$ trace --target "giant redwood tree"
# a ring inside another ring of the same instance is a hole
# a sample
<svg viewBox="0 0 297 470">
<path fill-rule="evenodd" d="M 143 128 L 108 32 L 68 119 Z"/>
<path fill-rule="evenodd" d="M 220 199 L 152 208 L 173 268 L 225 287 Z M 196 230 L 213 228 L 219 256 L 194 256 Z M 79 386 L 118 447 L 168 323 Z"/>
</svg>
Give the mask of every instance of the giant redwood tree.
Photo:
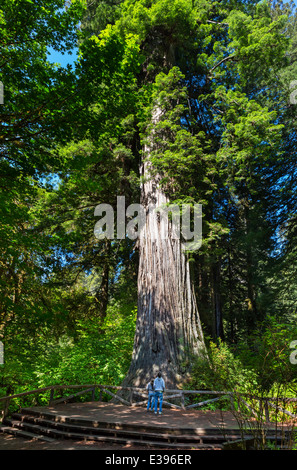
<svg viewBox="0 0 297 470">
<path fill-rule="evenodd" d="M 175 146 L 175 159 L 183 158 L 180 154 L 186 139 L 190 140 L 191 136 L 189 129 L 184 129 L 184 134 L 179 134 L 186 101 L 187 93 L 182 84 L 184 78 L 176 64 L 176 54 L 183 41 L 189 37 L 185 30 L 193 31 L 194 18 L 189 2 L 170 5 L 171 13 L 168 18 L 163 17 L 162 11 L 165 6 L 162 2 L 142 8 L 147 18 L 144 23 L 139 19 L 138 27 L 144 26 L 145 32 L 140 43 L 140 50 L 145 58 L 139 75 L 142 89 L 149 89 L 149 103 L 142 103 L 144 114 L 141 126 L 140 194 L 140 202 L 145 212 L 145 221 L 140 230 L 138 244 L 139 257 L 138 278 L 138 312 L 135 339 L 131 365 L 124 384 L 140 385 L 146 382 L 160 370 L 166 379 L 167 386 L 175 388 L 185 380 L 191 356 L 205 354 L 205 347 L 188 255 L 186 251 L 182 233 L 175 233 L 174 223 L 161 215 L 157 217 L 152 216 L 156 209 L 164 208 L 177 198 L 172 189 L 176 183 L 174 175 L 166 184 L 167 172 L 158 166 L 158 162 L 169 149 L 170 143 Z M 131 7 L 137 9 L 137 4 L 127 4 L 127 16 Z M 189 202 L 193 203 L 196 197 L 191 195 Z M 123 27 L 125 21 L 121 19 L 119 27 Z"/>
<path fill-rule="evenodd" d="M 176 226 L 160 213 L 160 217 L 154 217 L 154 210 L 166 208 L 171 201 L 162 186 L 161 182 L 162 176 L 155 171 L 151 158 L 153 152 L 157 157 L 163 146 L 158 144 L 159 138 L 165 139 L 166 133 L 160 125 L 166 111 L 166 104 L 161 102 L 160 96 L 161 90 L 159 90 L 153 103 L 151 121 L 143 150 L 140 171 L 142 179 L 141 188 L 141 204 L 145 212 L 145 222 L 139 234 L 138 303 L 138 314 L 132 362 L 126 381 L 139 385 L 160 370 L 164 373 L 168 384 L 174 387 L 183 381 L 190 357 L 195 354 L 203 354 L 205 349 L 202 331 L 190 269 L 189 259 L 181 233 L 175 233 Z M 157 139 L 156 132 L 160 134 Z"/>
</svg>

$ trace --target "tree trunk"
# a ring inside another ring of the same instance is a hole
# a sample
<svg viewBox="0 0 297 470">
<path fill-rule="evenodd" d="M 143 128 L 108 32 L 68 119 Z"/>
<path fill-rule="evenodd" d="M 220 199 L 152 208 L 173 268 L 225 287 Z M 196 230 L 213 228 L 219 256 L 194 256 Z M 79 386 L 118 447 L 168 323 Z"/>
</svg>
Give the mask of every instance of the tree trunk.
<svg viewBox="0 0 297 470">
<path fill-rule="evenodd" d="M 104 250 L 105 251 L 102 271 L 101 284 L 99 289 L 95 296 L 99 306 L 99 310 L 100 322 L 103 323 L 107 313 L 108 302 L 109 296 L 109 280 L 110 262 L 109 258 L 110 258 L 111 247 L 110 240 L 106 240 Z"/>
<path fill-rule="evenodd" d="M 221 295 L 221 286 L 220 288 L 221 280 L 221 261 L 219 258 L 213 267 L 213 291 L 214 299 L 215 321 L 215 337 L 218 338 L 224 339 L 223 322 L 222 310 Z"/>
<path fill-rule="evenodd" d="M 150 144 L 144 147 L 144 156 L 141 166 L 141 174 L 143 178 L 141 188 L 141 204 L 145 211 L 145 222 L 142 227 L 139 239 L 138 305 L 138 313 L 134 347 L 131 365 L 125 381 L 125 385 L 144 386 L 160 370 L 165 380 L 166 388 L 176 388 L 186 380 L 192 354 L 200 355 L 205 352 L 204 341 L 194 291 L 191 280 L 189 262 L 187 256 L 183 250 L 183 243 L 180 237 L 176 238 L 173 234 L 172 223 L 164 218 L 150 217 L 152 209 L 164 206 L 169 202 L 160 185 L 160 177 L 151 173 L 150 155 L 153 144 L 154 134 L 149 137 Z M 153 118 L 155 124 L 162 114 L 162 109 L 155 107 Z M 163 235 L 168 226 L 168 237 Z"/>
</svg>

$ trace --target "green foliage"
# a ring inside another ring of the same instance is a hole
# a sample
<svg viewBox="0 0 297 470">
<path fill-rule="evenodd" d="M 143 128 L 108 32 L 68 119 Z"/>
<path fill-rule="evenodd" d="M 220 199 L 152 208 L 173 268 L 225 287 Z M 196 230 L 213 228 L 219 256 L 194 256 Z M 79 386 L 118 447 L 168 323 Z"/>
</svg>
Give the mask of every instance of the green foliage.
<svg viewBox="0 0 297 470">
<path fill-rule="evenodd" d="M 0 390 L 2 395 L 16 393 L 24 389 L 29 390 L 57 384 L 89 384 L 93 383 L 104 384 L 120 384 L 129 368 L 133 345 L 136 318 L 135 311 L 121 313 L 119 306 L 115 304 L 109 308 L 105 319 L 100 328 L 97 323 L 91 320 L 78 320 L 76 327 L 76 338 L 70 336 L 65 333 L 56 338 L 48 328 L 43 328 L 37 336 L 26 343 L 18 343 L 14 341 L 15 350 L 8 345 L 5 349 L 5 364 L 1 366 L 2 374 Z"/>
<path fill-rule="evenodd" d="M 90 321 L 84 322 L 79 320 L 78 327 L 79 340 L 74 341 L 70 338 L 60 338 L 58 343 L 48 344 L 41 362 L 35 364 L 34 373 L 39 388 L 52 384 L 74 384 L 87 383 L 120 384 L 124 377 L 130 365 L 133 344 L 135 324 L 135 314 L 125 317 L 121 316 L 116 305 L 107 315 L 99 331 L 98 325 Z"/>
<path fill-rule="evenodd" d="M 48 151 L 53 143 L 53 138 L 68 139 L 70 127 L 65 123 L 65 116 L 73 116 L 78 110 L 78 102 L 73 99 L 75 91 L 75 75 L 71 69 L 58 68 L 47 60 L 48 47 L 63 53 L 74 47 L 77 37 L 76 28 L 84 8 L 83 2 L 79 0 L 72 1 L 67 9 L 63 8 L 64 4 L 62 0 L 49 1 L 41 0 L 34 2 L 30 0 L 23 0 L 19 2 L 3 1 L 1 7 L 1 54 L 2 60 L 0 78 L 4 86 L 4 104 L 1 104 L 0 112 L 2 125 L 0 140 L 2 151 L 1 169 L 2 178 L 19 174 L 21 170 L 26 174 L 36 175 L 36 173 L 56 168 L 60 164 Z"/>
<path fill-rule="evenodd" d="M 292 350 L 290 347 L 291 342 L 297 337 L 297 330 L 294 324 L 283 323 L 273 317 L 266 318 L 265 324 L 254 333 L 249 339 L 249 345 L 243 343 L 238 346 L 238 353 L 244 362 L 251 367 L 257 372 L 258 377 L 257 381 L 261 390 L 268 391 L 274 395 L 277 390 L 279 395 L 286 396 L 290 391 L 296 394 L 297 369 L 295 364 L 291 364 L 290 357 Z"/>
<path fill-rule="evenodd" d="M 208 348 L 209 356 L 209 362 L 205 360 L 197 358 L 193 363 L 191 370 L 191 375 L 190 388 L 199 390 L 235 391 L 235 389 L 239 392 L 249 392 L 257 386 L 257 377 L 254 371 L 244 366 L 240 359 L 233 354 L 229 346 L 225 343 L 221 341 L 217 344 L 211 341 Z"/>
<path fill-rule="evenodd" d="M 219 341 L 215 343 L 210 340 L 208 349 L 209 355 L 209 362 L 198 358 L 193 361 L 189 386 L 193 389 L 227 391 L 233 391 L 261 396 L 266 394 L 267 396 L 292 397 L 296 396 L 297 369 L 295 364 L 291 363 L 290 356 L 292 352 L 291 343 L 297 336 L 296 326 L 278 322 L 273 316 L 246 341 L 239 342 L 235 347 L 230 346 L 225 342 Z"/>
<path fill-rule="evenodd" d="M 76 78 L 74 72 L 69 69 L 58 68 L 47 60 L 47 48 L 50 47 L 63 53 L 73 47 L 77 38 L 76 27 L 84 8 L 83 2 L 74 0 L 65 11 L 63 1 L 39 1 L 23 0 L 18 2 L 2 1 L 0 13 L 1 23 L 1 66 L 0 79 L 4 87 L 4 102 L 0 106 L 1 131 L 0 142 L 1 147 L 0 170 L 0 212 L 1 226 L 0 231 L 1 241 L 0 256 L 1 320 L 0 337 L 8 343 L 21 331 L 29 335 L 47 315 L 42 306 L 44 290 L 41 280 L 44 272 L 40 262 L 41 253 L 46 257 L 47 241 L 43 234 L 36 235 L 34 229 L 35 221 L 31 209 L 37 202 L 43 185 L 42 178 L 46 173 L 61 169 L 61 159 L 57 154 L 50 151 L 58 140 L 68 139 L 70 128 L 65 123 L 65 116 L 70 120 L 77 111 L 78 102 L 74 95 Z M 40 293 L 41 303 L 35 302 L 36 292 Z"/>
</svg>

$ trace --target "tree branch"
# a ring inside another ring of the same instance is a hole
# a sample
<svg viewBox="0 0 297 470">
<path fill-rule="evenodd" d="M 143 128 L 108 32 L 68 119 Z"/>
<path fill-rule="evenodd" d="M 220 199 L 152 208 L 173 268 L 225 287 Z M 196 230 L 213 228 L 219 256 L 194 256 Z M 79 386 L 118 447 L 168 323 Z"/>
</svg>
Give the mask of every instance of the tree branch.
<svg viewBox="0 0 297 470">
<path fill-rule="evenodd" d="M 221 25 L 228 26 L 230 25 L 227 23 L 223 23 L 210 20 L 205 21 L 208 23 Z"/>
<path fill-rule="evenodd" d="M 212 68 L 210 69 L 210 73 L 211 73 L 218 67 L 223 63 L 228 60 L 233 59 L 235 58 L 235 54 L 231 54 L 233 55 L 230 55 L 224 58 L 217 64 Z"/>
<path fill-rule="evenodd" d="M 210 20 L 206 20 L 207 23 L 216 24 L 222 26 L 229 26 L 229 24 L 227 23 L 222 22 L 218 22 Z M 196 22 L 201 24 L 203 22 L 200 20 L 196 20 L 198 21 Z"/>
</svg>

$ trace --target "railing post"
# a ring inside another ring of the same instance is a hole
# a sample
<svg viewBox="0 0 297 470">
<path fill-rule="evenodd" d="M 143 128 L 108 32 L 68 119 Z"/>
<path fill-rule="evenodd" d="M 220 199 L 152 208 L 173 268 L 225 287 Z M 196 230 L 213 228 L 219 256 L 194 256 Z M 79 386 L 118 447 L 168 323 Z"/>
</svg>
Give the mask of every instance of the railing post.
<svg viewBox="0 0 297 470">
<path fill-rule="evenodd" d="M 92 401 L 95 401 L 95 385 L 92 389 L 92 399 L 91 397 Z"/>
<path fill-rule="evenodd" d="M 231 393 L 230 396 L 230 402 L 231 410 L 233 411 L 235 410 L 234 399 L 233 393 Z"/>
<path fill-rule="evenodd" d="M 3 422 L 8 414 L 9 410 L 10 398 L 7 398 L 4 403 L 3 416 Z"/>
<path fill-rule="evenodd" d="M 53 402 L 55 389 L 53 387 L 50 392 L 49 406 L 50 404 L 51 406 L 52 402 Z"/>
<path fill-rule="evenodd" d="M 130 392 L 129 397 L 130 404 L 132 407 L 133 401 L 133 390 L 131 386 L 130 388 Z"/>
<path fill-rule="evenodd" d="M 184 411 L 185 409 L 185 396 L 183 390 L 181 393 L 181 406 Z"/>
<path fill-rule="evenodd" d="M 265 418 L 266 422 L 269 422 L 270 418 L 269 413 L 269 406 L 268 401 L 266 398 L 265 401 L 264 405 L 265 411 Z"/>
</svg>

